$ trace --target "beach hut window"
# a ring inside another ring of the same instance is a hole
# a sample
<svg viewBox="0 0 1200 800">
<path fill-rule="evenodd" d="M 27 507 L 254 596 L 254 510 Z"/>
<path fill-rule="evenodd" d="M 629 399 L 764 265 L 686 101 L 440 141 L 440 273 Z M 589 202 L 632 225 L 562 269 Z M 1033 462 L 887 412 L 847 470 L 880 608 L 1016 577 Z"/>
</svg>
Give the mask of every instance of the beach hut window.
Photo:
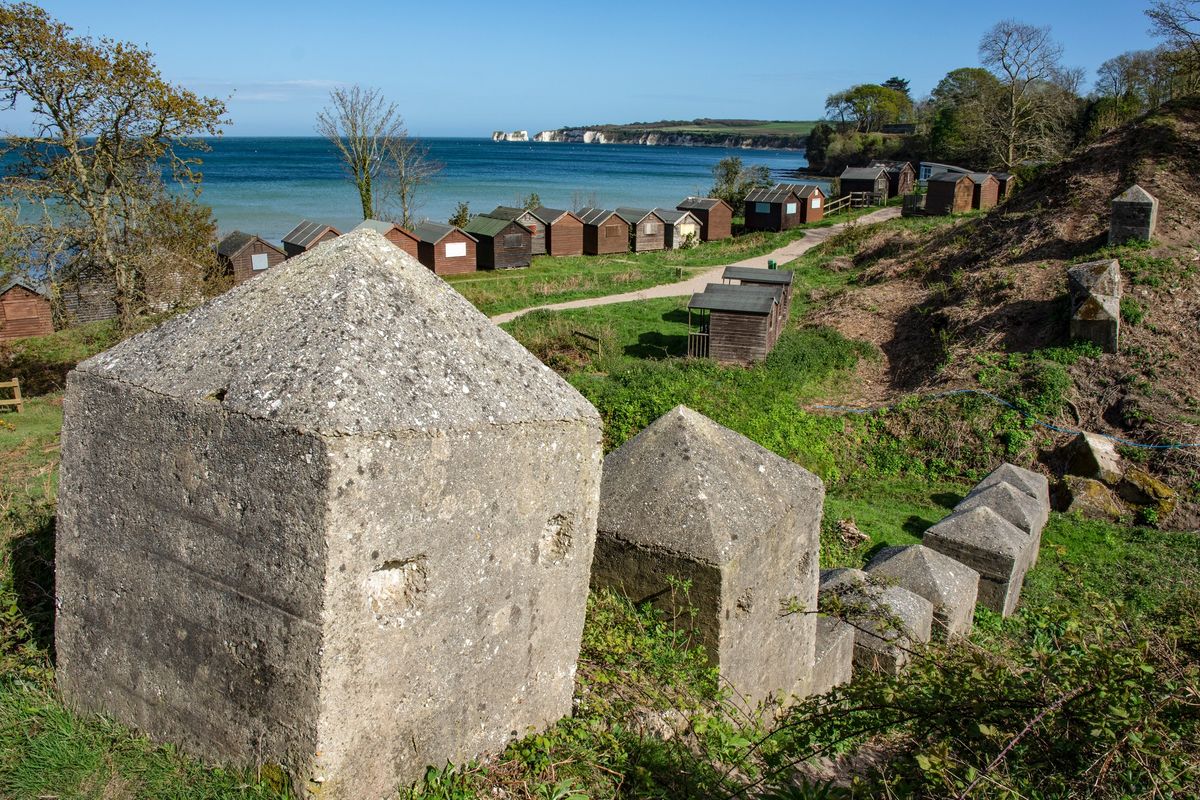
<svg viewBox="0 0 1200 800">
<path fill-rule="evenodd" d="M 648 222 L 644 224 L 643 230 L 644 234 L 649 235 L 654 235 L 657 231 L 656 224 L 652 222 Z"/>
<path fill-rule="evenodd" d="M 814 197 L 811 201 L 811 208 L 815 209 L 819 209 L 821 206 L 821 201 L 819 197 Z"/>
<path fill-rule="evenodd" d="M 755 204 L 755 213 L 765 214 L 770 212 L 770 203 L 765 203 L 759 202 Z"/>
<path fill-rule="evenodd" d="M 467 245 L 463 242 L 452 242 L 445 245 L 445 256 L 448 258 L 463 257 L 467 256 Z"/>
<path fill-rule="evenodd" d="M 790 215 L 797 213 L 797 203 L 788 203 L 786 209 L 786 213 Z"/>
<path fill-rule="evenodd" d="M 504 241 L 504 248 L 520 248 L 522 244 L 522 236 L 519 234 L 506 234 Z"/>
<path fill-rule="evenodd" d="M 604 228 L 606 238 L 619 238 L 619 231 L 618 226 L 614 225 L 609 225 Z"/>
<path fill-rule="evenodd" d="M 266 270 L 269 266 L 268 254 L 252 254 L 251 261 L 252 270 L 257 271 Z"/>
</svg>

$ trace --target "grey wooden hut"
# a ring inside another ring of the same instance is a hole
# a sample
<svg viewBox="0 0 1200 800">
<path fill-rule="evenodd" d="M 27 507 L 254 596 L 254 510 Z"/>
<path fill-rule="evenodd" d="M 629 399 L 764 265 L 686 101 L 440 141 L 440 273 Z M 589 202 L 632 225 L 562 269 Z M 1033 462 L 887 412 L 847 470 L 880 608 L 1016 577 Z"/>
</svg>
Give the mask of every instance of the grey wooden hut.
<svg viewBox="0 0 1200 800">
<path fill-rule="evenodd" d="M 665 243 L 667 249 L 678 249 L 690 243 L 699 243 L 701 239 L 702 224 L 698 218 L 690 212 L 671 209 L 655 208 L 655 213 L 663 220 L 665 228 Z"/>
<path fill-rule="evenodd" d="M 531 237 L 531 254 L 536 255 L 543 255 L 547 253 L 546 224 L 538 217 L 534 211 L 515 207 L 497 206 L 493 211 L 487 212 L 486 216 L 516 222 L 528 230 Z"/>
<path fill-rule="evenodd" d="M 847 167 L 840 176 L 840 189 L 842 196 L 854 193 L 864 193 L 879 197 L 885 202 L 889 196 L 889 183 L 887 170 L 882 167 Z"/>
<path fill-rule="evenodd" d="M 644 209 L 625 207 L 616 208 L 616 214 L 630 226 L 631 248 L 634 252 L 642 252 L 666 249 L 666 224 L 664 219 L 652 209 Z"/>
<path fill-rule="evenodd" d="M 719 362 L 747 365 L 766 360 L 777 339 L 776 327 L 780 302 L 775 292 L 767 287 L 746 287 L 711 284 L 704 292 L 693 295 L 688 305 L 689 321 L 688 355 L 692 357 L 709 357 Z"/>
</svg>

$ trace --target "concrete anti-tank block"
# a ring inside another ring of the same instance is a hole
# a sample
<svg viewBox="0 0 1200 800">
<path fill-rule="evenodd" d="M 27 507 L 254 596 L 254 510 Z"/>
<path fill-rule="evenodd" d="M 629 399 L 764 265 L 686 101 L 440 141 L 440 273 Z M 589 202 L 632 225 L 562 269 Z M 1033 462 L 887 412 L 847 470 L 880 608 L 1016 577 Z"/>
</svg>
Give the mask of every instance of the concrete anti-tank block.
<svg viewBox="0 0 1200 800">
<path fill-rule="evenodd" d="M 280 762 L 294 774 L 300 790 L 334 798 L 382 798 L 421 776 L 427 766 L 467 760 L 556 721 L 570 711 L 598 507 L 601 460 L 599 417 L 582 397 L 432 273 L 373 231 L 347 234 L 81 364 L 70 376 L 64 405 L 63 458 L 57 545 L 57 675 L 66 700 L 79 709 L 102 712 L 207 759 L 237 763 Z"/>
<path fill-rule="evenodd" d="M 1040 548 L 1041 532 L 1048 518 L 1048 508 L 1027 494 L 1007 483 L 999 483 L 975 489 L 955 507 L 954 512 L 962 512 L 986 506 L 1027 534 L 1025 552 L 1027 568 L 1035 565 Z"/>
<path fill-rule="evenodd" d="M 1123 477 L 1124 471 L 1113 440 L 1089 432 L 1080 432 L 1066 448 L 1067 474 L 1100 481 L 1110 486 L 1117 486 Z"/>
<path fill-rule="evenodd" d="M 997 467 L 973 488 L 969 496 L 977 494 L 999 484 L 1006 484 L 1026 494 L 1037 502 L 1040 510 L 1037 516 L 1040 524 L 1028 545 L 1028 564 L 1031 568 L 1037 561 L 1040 549 L 1041 530 L 1048 521 L 1051 504 L 1049 481 L 1043 474 L 1005 462 Z"/>
<path fill-rule="evenodd" d="M 976 570 L 980 575 L 978 602 L 988 608 L 1007 617 L 1016 609 L 1028 562 L 1028 547 L 1029 535 L 1016 527 L 988 507 L 982 506 L 967 511 L 955 512 L 926 531 L 922 543 L 927 547 L 950 557 Z"/>
<path fill-rule="evenodd" d="M 1159 201 L 1136 183 L 1112 200 L 1109 239 L 1109 245 L 1122 244 L 1130 240 L 1150 241 L 1156 229 Z"/>
<path fill-rule="evenodd" d="M 773 697 L 804 696 L 811 691 L 815 646 L 819 532 L 825 487 L 816 476 L 684 406 L 676 407 L 605 458 L 597 544 L 591 580 L 595 588 L 611 587 L 637 602 L 651 601 L 681 622 L 688 621 L 687 606 L 698 610 L 691 622 L 693 636 L 748 706 Z M 691 581 L 687 594 L 671 587 L 672 579 Z M 780 614 L 784 603 L 795 603 L 803 613 Z"/>
<path fill-rule="evenodd" d="M 911 652 L 915 645 L 930 641 L 934 607 L 930 601 L 900 586 L 886 584 L 857 569 L 840 568 L 820 571 L 821 609 L 832 609 L 831 600 L 836 599 L 847 622 L 855 628 L 854 663 L 856 667 L 895 675 L 899 673 L 911 658 Z"/>
<path fill-rule="evenodd" d="M 978 572 L 956 560 L 922 545 L 903 546 L 882 549 L 867 566 L 866 573 L 882 580 L 888 580 L 932 602 L 935 628 L 939 628 L 949 638 L 969 635 L 972 628 L 974 611 L 977 599 L 980 577 Z"/>
<path fill-rule="evenodd" d="M 854 655 L 855 629 L 845 621 L 830 617 L 821 616 L 817 618 L 816 633 L 816 650 L 812 684 L 812 695 L 821 695 L 852 680 Z"/>
</svg>

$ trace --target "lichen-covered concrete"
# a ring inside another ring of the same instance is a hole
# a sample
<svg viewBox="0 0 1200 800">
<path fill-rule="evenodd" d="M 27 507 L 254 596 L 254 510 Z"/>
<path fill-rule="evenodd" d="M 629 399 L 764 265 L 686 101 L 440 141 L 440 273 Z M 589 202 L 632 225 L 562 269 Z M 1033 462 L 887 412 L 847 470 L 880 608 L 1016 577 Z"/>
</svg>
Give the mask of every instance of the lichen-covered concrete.
<svg viewBox="0 0 1200 800">
<path fill-rule="evenodd" d="M 1116 486 L 1120 481 L 1124 472 L 1119 455 L 1112 440 L 1092 433 L 1080 432 L 1066 448 L 1066 470 L 1068 474 L 1103 482 L 1109 486 Z"/>
<path fill-rule="evenodd" d="M 1071 304 L 1069 331 L 1071 338 L 1091 342 L 1107 353 L 1118 353 L 1120 333 L 1120 301 L 1122 290 L 1119 263 L 1115 260 L 1107 259 L 1080 264 L 1068 269 L 1068 287 Z"/>
<path fill-rule="evenodd" d="M 986 506 L 1003 518 L 1027 534 L 1025 553 L 1027 568 L 1033 566 L 1036 562 L 1040 547 L 1042 529 L 1048 519 L 1049 507 L 1005 481 L 984 487 L 975 489 L 954 508 L 955 512 L 963 512 Z"/>
<path fill-rule="evenodd" d="M 922 541 L 925 546 L 944 554 L 972 568 L 980 574 L 978 603 L 1004 616 L 1010 616 L 1016 608 L 1029 562 L 1028 550 L 1029 534 L 1016 527 L 987 506 L 981 506 L 967 511 L 955 512 L 927 530 Z"/>
<path fill-rule="evenodd" d="M 859 569 L 839 568 L 820 571 L 821 610 L 837 613 L 855 628 L 854 661 L 855 669 L 867 669 L 894 675 L 899 673 L 911 658 L 915 647 L 930 640 L 934 608 L 930 601 L 889 581 L 882 581 Z"/>
<path fill-rule="evenodd" d="M 666 414 L 605 458 L 598 537 L 592 575 L 593 587 L 612 587 L 636 601 L 651 601 L 693 630 L 693 636 L 745 704 L 810 693 L 814 662 L 819 534 L 824 494 L 823 483 L 811 473 L 681 405 Z M 780 614 L 784 603 L 806 613 Z M 687 581 L 686 592 L 670 579 Z M 694 619 L 685 612 L 689 607 L 697 610 Z"/>
<path fill-rule="evenodd" d="M 433 274 L 374 232 L 350 233 L 80 365 L 70 376 L 65 404 L 57 563 L 59 681 L 70 705 L 110 715 L 205 758 L 236 763 L 280 761 L 294 774 L 299 788 L 333 798 L 382 798 L 421 776 L 427 766 L 469 760 L 568 714 L 582 627 L 598 506 L 601 461 L 599 418 L 590 404 Z"/>
<path fill-rule="evenodd" d="M 934 627 L 948 638 L 968 636 L 972 628 L 980 577 L 978 572 L 956 560 L 922 545 L 883 548 L 868 564 L 865 572 L 883 580 L 888 580 L 930 601 L 933 605 Z"/>
</svg>

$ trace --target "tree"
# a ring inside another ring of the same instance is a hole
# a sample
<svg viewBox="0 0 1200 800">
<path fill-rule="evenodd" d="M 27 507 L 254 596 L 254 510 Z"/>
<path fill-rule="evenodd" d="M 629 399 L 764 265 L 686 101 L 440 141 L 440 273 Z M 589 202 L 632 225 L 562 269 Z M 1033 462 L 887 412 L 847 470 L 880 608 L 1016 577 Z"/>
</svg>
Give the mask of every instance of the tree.
<svg viewBox="0 0 1200 800">
<path fill-rule="evenodd" d="M 133 44 L 73 35 L 72 29 L 30 3 L 0 4 L 0 105 L 28 104 L 34 120 L 30 135 L 8 134 L 3 144 L 16 166 L 0 184 L 6 202 L 25 208 L 26 239 L 38 242 L 32 256 L 44 259 L 45 277 L 55 284 L 84 273 L 95 275 L 110 288 L 123 325 L 128 328 L 146 300 L 146 274 L 140 265 L 168 260 L 178 272 L 205 272 L 215 264 L 208 241 L 196 241 L 211 232 L 211 212 L 193 202 L 200 179 L 197 154 L 205 149 L 199 137 L 219 135 L 225 105 L 164 81 L 149 52 Z M 164 173 L 186 193 L 183 200 L 168 191 Z"/>
<path fill-rule="evenodd" d="M 1156 0 L 1145 13 L 1152 23 L 1151 32 L 1165 39 L 1168 47 L 1184 56 L 1191 64 L 1193 68 L 1200 63 L 1200 3 L 1195 0 Z"/>
<path fill-rule="evenodd" d="M 930 154 L 935 160 L 984 168 L 991 162 L 991 146 L 989 140 L 989 120 L 1000 103 L 1000 83 L 988 70 L 976 67 L 951 70 L 935 87 L 930 97 L 931 111 L 929 141 Z"/>
<path fill-rule="evenodd" d="M 720 160 L 713 168 L 714 185 L 710 191 L 710 196 L 722 199 L 736 209 L 741 208 L 747 195 L 753 188 L 771 186 L 769 169 L 764 165 L 745 166 L 739 157 L 731 156 Z"/>
<path fill-rule="evenodd" d="M 910 96 L 909 80 L 897 76 L 893 76 L 880 84 L 881 86 L 898 92 L 906 96 Z"/>
<path fill-rule="evenodd" d="M 535 192 L 528 195 L 522 202 L 522 208 L 526 210 L 533 210 L 539 208 L 542 204 L 539 195 Z"/>
<path fill-rule="evenodd" d="M 826 123 L 818 123 L 810 132 L 806 140 L 805 157 L 809 165 L 816 169 L 821 169 L 826 161 L 829 146 L 835 135 L 834 129 Z"/>
<path fill-rule="evenodd" d="M 1000 82 L 1002 89 L 1000 106 L 991 118 L 992 149 L 999 164 L 1010 170 L 1027 159 L 1039 159 L 1058 155 L 1065 142 L 1065 132 L 1074 110 L 1075 92 L 1079 78 L 1079 72 L 1064 70 L 1060 63 L 1063 48 L 1051 38 L 1049 28 L 1030 25 L 1006 19 L 998 23 L 982 37 L 979 47 L 980 60 Z"/>
<path fill-rule="evenodd" d="M 348 88 L 338 87 L 330 91 L 329 105 L 318 113 L 316 128 L 337 150 L 345 168 L 358 192 L 364 219 L 374 218 L 376 214 L 373 189 L 375 181 L 380 177 L 389 158 L 389 147 L 392 142 L 407 137 L 404 122 L 396 105 L 387 101 L 379 89 L 367 89 L 356 85 Z"/>
<path fill-rule="evenodd" d="M 457 203 L 454 213 L 448 220 L 448 224 L 460 228 L 466 225 L 472 217 L 469 207 L 469 203 L 465 201 L 461 201 Z"/>
<path fill-rule="evenodd" d="M 844 128 L 853 125 L 859 132 L 868 133 L 879 130 L 883 125 L 901 120 L 912 113 L 912 101 L 906 94 L 891 88 L 873 84 L 861 84 L 831 95 L 826 100 L 826 112 L 839 118 Z"/>
<path fill-rule="evenodd" d="M 420 206 L 420 194 L 423 187 L 430 183 L 442 168 L 442 164 L 429 158 L 428 149 L 418 140 L 406 135 L 391 141 L 387 149 L 387 157 L 383 167 L 381 188 L 378 194 L 376 213 L 409 229 L 415 224 Z"/>
</svg>

